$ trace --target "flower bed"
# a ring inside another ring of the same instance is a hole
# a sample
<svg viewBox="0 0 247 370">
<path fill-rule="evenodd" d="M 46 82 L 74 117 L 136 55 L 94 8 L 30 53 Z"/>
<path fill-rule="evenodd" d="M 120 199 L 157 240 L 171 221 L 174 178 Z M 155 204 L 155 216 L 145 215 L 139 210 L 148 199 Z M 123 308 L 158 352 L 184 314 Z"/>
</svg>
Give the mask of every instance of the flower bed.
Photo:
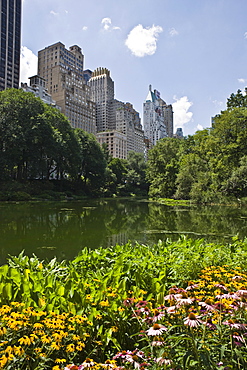
<svg viewBox="0 0 247 370">
<path fill-rule="evenodd" d="M 54 369 L 109 369 L 113 368 L 124 369 L 203 369 L 247 369 L 247 359 L 246 341 L 247 335 L 247 274 L 240 269 L 233 269 L 228 266 L 205 267 L 197 281 L 189 282 L 187 287 L 174 286 L 169 289 L 164 297 L 163 304 L 157 306 L 154 300 L 145 299 L 143 296 L 135 297 L 131 291 L 128 297 L 118 298 L 119 305 L 111 319 L 115 299 L 103 300 L 89 316 L 70 313 L 54 313 L 26 307 L 23 303 L 13 302 L 9 305 L 3 305 L 0 310 L 0 369 Z M 127 336 L 123 348 L 119 348 L 119 338 Z"/>
</svg>

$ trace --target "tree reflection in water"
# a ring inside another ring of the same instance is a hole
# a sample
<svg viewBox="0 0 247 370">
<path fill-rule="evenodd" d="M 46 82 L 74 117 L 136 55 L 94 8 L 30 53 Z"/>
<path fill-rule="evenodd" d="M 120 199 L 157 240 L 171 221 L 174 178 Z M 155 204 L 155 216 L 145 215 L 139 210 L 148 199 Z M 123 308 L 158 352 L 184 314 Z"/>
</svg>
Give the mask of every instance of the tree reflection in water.
<svg viewBox="0 0 247 370">
<path fill-rule="evenodd" d="M 16 255 L 24 249 L 27 255 L 35 254 L 43 259 L 57 256 L 59 260 L 74 258 L 84 246 L 93 249 L 100 247 L 105 247 L 119 243 L 125 243 L 129 240 L 150 244 L 155 243 L 160 239 L 170 238 L 175 241 L 181 233 L 190 237 L 205 238 L 210 241 L 224 242 L 230 240 L 232 236 L 238 234 L 242 238 L 247 235 L 247 210 L 243 208 L 209 206 L 205 207 L 193 206 L 189 207 L 181 206 L 168 206 L 148 201 L 147 200 L 129 199 L 108 199 L 88 200 L 77 202 L 51 202 L 29 203 L 0 203 L 0 263 L 4 263 L 8 254 Z"/>
</svg>

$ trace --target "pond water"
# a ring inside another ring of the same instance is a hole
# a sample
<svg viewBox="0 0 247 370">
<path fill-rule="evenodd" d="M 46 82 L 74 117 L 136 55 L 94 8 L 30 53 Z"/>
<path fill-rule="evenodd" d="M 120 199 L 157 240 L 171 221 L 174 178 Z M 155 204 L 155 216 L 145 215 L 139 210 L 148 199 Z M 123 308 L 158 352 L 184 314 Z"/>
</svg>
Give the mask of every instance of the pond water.
<svg viewBox="0 0 247 370">
<path fill-rule="evenodd" d="M 129 240 L 149 244 L 155 243 L 160 239 L 165 240 L 169 238 L 175 241 L 182 234 L 194 238 L 204 238 L 209 241 L 221 242 L 230 241 L 233 235 L 239 234 L 240 238 L 247 236 L 247 208 L 220 206 L 168 206 L 141 199 L 104 199 L 64 202 L 6 203 L 0 203 L 0 264 L 5 263 L 8 255 L 17 255 L 23 250 L 30 256 L 34 254 L 43 259 L 50 259 L 56 256 L 59 260 L 66 259 L 73 259 L 83 247 L 96 248 L 125 243 Z"/>
</svg>

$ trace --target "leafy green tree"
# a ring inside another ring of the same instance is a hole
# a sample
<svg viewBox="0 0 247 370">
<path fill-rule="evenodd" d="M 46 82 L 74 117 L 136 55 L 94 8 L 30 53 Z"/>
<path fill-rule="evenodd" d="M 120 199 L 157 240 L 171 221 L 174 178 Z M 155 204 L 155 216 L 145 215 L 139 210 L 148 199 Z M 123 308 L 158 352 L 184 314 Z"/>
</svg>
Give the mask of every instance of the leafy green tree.
<svg viewBox="0 0 247 370">
<path fill-rule="evenodd" d="M 35 97 L 32 93 L 27 93 L 21 90 L 13 89 L 10 89 L 0 92 L 0 155 L 1 175 L 6 175 L 9 177 L 17 178 L 19 180 L 25 180 L 28 178 L 30 166 L 36 155 L 36 149 L 39 145 L 37 132 L 39 127 L 42 123 L 39 116 L 43 114 L 45 108 L 43 102 Z"/>
<path fill-rule="evenodd" d="M 128 190 L 133 193 L 137 193 L 143 191 L 147 192 L 148 186 L 148 185 L 146 181 L 146 171 L 147 165 L 143 153 L 139 153 L 132 151 L 131 150 L 128 154 L 127 159 L 127 171 L 126 178 Z"/>
<path fill-rule="evenodd" d="M 117 158 L 112 158 L 109 164 L 108 165 L 108 180 L 105 185 L 108 190 L 113 194 L 126 193 L 127 175 L 128 170 L 127 165 L 127 161 L 123 159 Z"/>
<path fill-rule="evenodd" d="M 65 178 L 69 175 L 75 179 L 77 178 L 78 168 L 80 161 L 80 154 L 79 156 L 80 147 L 75 134 L 74 130 L 71 126 L 67 118 L 61 112 L 54 108 L 47 105 L 44 113 L 43 118 L 47 124 L 49 124 L 52 129 L 52 135 L 50 143 L 47 148 L 47 176 L 55 175 L 57 180 L 61 180 Z"/>
<path fill-rule="evenodd" d="M 228 109 L 244 107 L 246 108 L 247 106 L 247 88 L 245 88 L 244 95 L 240 89 L 238 89 L 236 94 L 232 93 L 228 99 L 227 100 L 227 107 Z"/>
<path fill-rule="evenodd" d="M 233 171 L 231 175 L 228 179 L 226 183 L 225 190 L 229 195 L 233 195 L 237 197 L 246 197 L 247 195 L 247 157 L 245 154 L 240 160 L 240 166 Z"/>
<path fill-rule="evenodd" d="M 104 153 L 100 145 L 92 134 L 86 132 L 80 129 L 76 129 L 75 132 L 76 137 L 79 144 L 80 164 L 77 171 L 80 179 L 82 179 L 84 186 L 88 191 L 92 191 L 99 190 L 104 185 L 106 172 L 105 174 L 107 164 Z"/>
<path fill-rule="evenodd" d="M 148 154 L 147 175 L 147 181 L 150 183 L 149 194 L 152 197 L 172 197 L 176 190 L 176 179 L 178 174 L 179 168 L 179 149 L 182 144 L 182 140 L 175 138 L 165 138 L 160 140 L 159 140 L 157 144 L 150 150 Z"/>
<path fill-rule="evenodd" d="M 112 158 L 108 166 L 112 171 L 115 174 L 116 178 L 117 184 L 121 184 L 125 183 L 126 179 L 127 167 L 127 161 L 123 159 L 117 158 Z"/>
</svg>

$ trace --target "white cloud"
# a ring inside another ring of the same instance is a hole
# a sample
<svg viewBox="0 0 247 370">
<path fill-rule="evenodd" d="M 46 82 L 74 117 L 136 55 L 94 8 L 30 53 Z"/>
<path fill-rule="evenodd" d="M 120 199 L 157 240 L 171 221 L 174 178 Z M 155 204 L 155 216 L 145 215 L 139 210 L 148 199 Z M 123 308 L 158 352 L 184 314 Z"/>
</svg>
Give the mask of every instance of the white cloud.
<svg viewBox="0 0 247 370">
<path fill-rule="evenodd" d="M 112 22 L 111 18 L 105 17 L 107 18 L 103 18 L 101 22 L 102 26 L 103 24 L 103 29 L 106 31 L 116 30 L 120 30 L 120 27 L 116 26 L 112 26 Z"/>
<path fill-rule="evenodd" d="M 103 18 L 101 22 L 101 23 L 103 26 L 104 30 L 106 30 L 106 31 L 110 29 L 111 25 L 111 23 L 112 23 L 110 18 Z"/>
<path fill-rule="evenodd" d="M 192 121 L 193 113 L 189 111 L 190 107 L 194 104 L 193 103 L 189 101 L 187 96 L 184 96 L 178 99 L 175 95 L 173 98 L 176 101 L 172 105 L 174 113 L 174 127 L 176 128 L 181 127 L 182 129 L 184 125 L 189 122 Z"/>
<path fill-rule="evenodd" d="M 247 79 L 240 78 L 239 80 L 238 78 L 238 82 L 241 83 L 246 83 L 247 81 Z"/>
<path fill-rule="evenodd" d="M 212 100 L 212 102 L 215 106 L 215 107 L 219 108 L 217 107 L 222 107 L 224 104 L 224 102 L 216 100 Z"/>
<path fill-rule="evenodd" d="M 247 40 L 247 32 L 244 33 L 244 38 L 246 38 Z"/>
<path fill-rule="evenodd" d="M 20 81 L 28 83 L 29 82 L 28 78 L 33 76 L 37 74 L 37 69 L 38 57 L 29 49 L 25 46 L 22 46 L 21 49 L 20 68 Z"/>
<path fill-rule="evenodd" d="M 177 30 L 175 28 L 171 28 L 169 31 L 169 35 L 172 37 L 177 36 L 179 34 Z"/>
<path fill-rule="evenodd" d="M 132 54 L 138 57 L 143 57 L 147 55 L 152 55 L 156 52 L 157 46 L 157 41 L 159 34 L 163 31 L 162 27 L 153 25 L 152 27 L 145 28 L 140 24 L 139 24 L 131 30 L 125 42 L 126 46 L 131 50 Z"/>
<path fill-rule="evenodd" d="M 87 26 L 83 26 L 82 29 L 83 31 L 87 31 L 88 29 L 88 27 Z"/>
<path fill-rule="evenodd" d="M 51 9 L 50 14 L 51 14 L 55 16 L 58 16 L 60 14 L 56 12 L 52 10 Z"/>
<path fill-rule="evenodd" d="M 203 130 L 204 129 L 202 125 L 198 124 L 196 128 L 198 130 Z"/>
</svg>

